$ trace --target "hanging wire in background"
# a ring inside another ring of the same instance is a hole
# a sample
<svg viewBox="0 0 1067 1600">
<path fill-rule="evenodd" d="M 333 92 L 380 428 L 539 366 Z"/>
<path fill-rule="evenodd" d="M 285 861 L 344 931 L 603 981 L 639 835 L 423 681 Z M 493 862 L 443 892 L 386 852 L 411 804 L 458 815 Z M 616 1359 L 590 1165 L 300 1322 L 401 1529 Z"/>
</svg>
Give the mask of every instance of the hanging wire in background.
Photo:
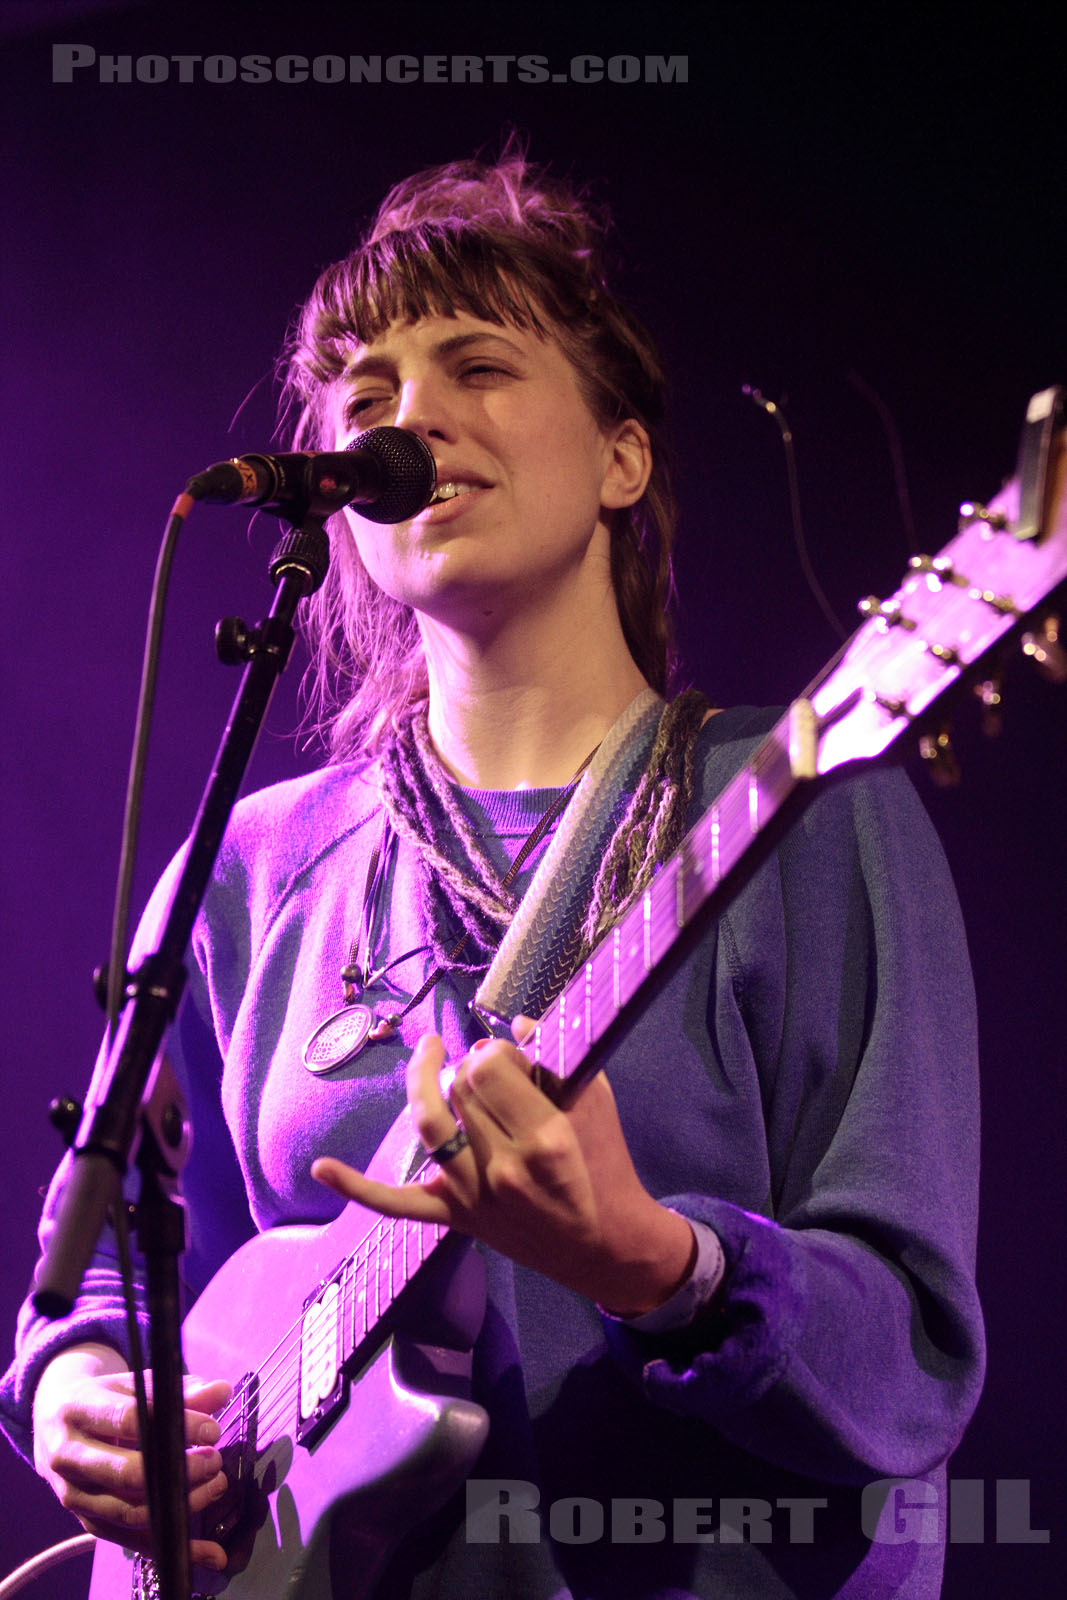
<svg viewBox="0 0 1067 1600">
<path fill-rule="evenodd" d="M 809 557 L 801 512 L 793 436 L 781 406 L 767 399 L 757 387 L 746 384 L 741 389 L 757 406 L 773 418 L 778 425 L 785 450 L 794 540 L 802 571 L 810 590 L 825 618 L 842 642 L 848 637 L 848 631 L 837 616 L 816 576 Z"/>
<path fill-rule="evenodd" d="M 874 408 L 881 422 L 891 458 L 898 507 L 909 553 L 919 554 L 919 546 L 916 534 L 900 436 L 893 414 L 882 397 L 863 377 L 852 369 L 846 375 L 847 380 Z"/>
</svg>

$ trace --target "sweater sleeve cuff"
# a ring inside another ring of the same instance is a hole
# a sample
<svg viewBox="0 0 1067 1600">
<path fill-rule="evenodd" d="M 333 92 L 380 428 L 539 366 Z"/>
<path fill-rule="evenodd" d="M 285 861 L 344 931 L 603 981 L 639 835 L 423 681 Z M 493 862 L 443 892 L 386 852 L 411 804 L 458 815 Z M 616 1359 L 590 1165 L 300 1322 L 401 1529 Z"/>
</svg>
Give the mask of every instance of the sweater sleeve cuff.
<svg viewBox="0 0 1067 1600">
<path fill-rule="evenodd" d="M 616 1318 L 602 1317 L 606 1340 L 615 1359 L 653 1401 L 669 1409 L 715 1421 L 747 1408 L 760 1398 L 782 1375 L 800 1338 L 807 1311 L 807 1287 L 801 1259 L 775 1223 L 723 1201 L 688 1194 L 663 1201 L 694 1224 L 704 1224 L 720 1241 L 725 1265 L 718 1292 L 695 1311 L 688 1323 L 668 1329 L 639 1327 Z"/>
<path fill-rule="evenodd" d="M 39 1380 L 47 1364 L 67 1346 L 89 1342 L 110 1344 L 129 1361 L 125 1311 L 121 1289 L 111 1272 L 90 1268 L 84 1280 L 83 1296 L 70 1316 L 53 1322 L 39 1316 L 28 1300 L 19 1317 L 18 1357 L 0 1381 L 0 1428 L 20 1454 L 32 1463 L 33 1451 L 32 1421 L 34 1397 Z M 138 1294 L 139 1310 L 143 1326 L 143 1308 Z"/>
</svg>

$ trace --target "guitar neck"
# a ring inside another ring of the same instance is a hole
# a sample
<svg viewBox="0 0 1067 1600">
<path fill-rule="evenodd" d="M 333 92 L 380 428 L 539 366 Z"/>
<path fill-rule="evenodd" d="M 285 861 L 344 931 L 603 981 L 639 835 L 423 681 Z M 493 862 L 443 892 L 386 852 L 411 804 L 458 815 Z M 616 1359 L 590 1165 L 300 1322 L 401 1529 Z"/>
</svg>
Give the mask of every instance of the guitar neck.
<svg viewBox="0 0 1067 1600">
<path fill-rule="evenodd" d="M 524 1048 L 543 1071 L 540 1087 L 558 1102 L 566 1102 L 597 1069 L 614 1035 L 654 971 L 661 978 L 672 957 L 688 948 L 689 938 L 735 893 L 762 858 L 761 845 L 768 846 L 793 814 L 792 804 L 815 776 L 814 718 L 808 700 L 798 700 L 775 726 L 746 766 L 734 776 L 640 895 L 607 933 L 539 1022 Z"/>
</svg>

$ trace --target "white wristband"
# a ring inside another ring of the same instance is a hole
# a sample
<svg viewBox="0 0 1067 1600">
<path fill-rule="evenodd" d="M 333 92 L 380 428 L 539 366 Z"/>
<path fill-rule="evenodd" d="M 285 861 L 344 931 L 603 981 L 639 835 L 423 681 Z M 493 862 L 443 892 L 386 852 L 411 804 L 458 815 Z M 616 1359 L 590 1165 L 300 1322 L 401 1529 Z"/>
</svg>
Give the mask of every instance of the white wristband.
<svg viewBox="0 0 1067 1600">
<path fill-rule="evenodd" d="M 680 1329 L 690 1324 L 696 1316 L 710 1301 L 722 1280 L 725 1269 L 723 1250 L 718 1236 L 710 1226 L 686 1217 L 694 1235 L 697 1251 L 692 1273 L 666 1302 L 650 1311 L 634 1318 L 619 1318 L 606 1311 L 601 1313 L 624 1326 L 646 1333 L 661 1333 Z"/>
</svg>

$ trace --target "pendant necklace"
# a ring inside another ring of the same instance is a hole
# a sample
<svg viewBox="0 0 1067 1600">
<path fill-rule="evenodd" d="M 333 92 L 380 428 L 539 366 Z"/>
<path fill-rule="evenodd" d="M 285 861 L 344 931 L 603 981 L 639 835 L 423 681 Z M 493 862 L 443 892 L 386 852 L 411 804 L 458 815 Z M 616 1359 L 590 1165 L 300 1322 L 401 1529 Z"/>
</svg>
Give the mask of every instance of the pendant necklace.
<svg viewBox="0 0 1067 1600">
<path fill-rule="evenodd" d="M 370 857 L 364 887 L 359 930 L 340 973 L 345 1004 L 316 1027 L 305 1044 L 302 1059 L 308 1070 L 317 1075 L 329 1074 L 350 1062 L 369 1040 L 386 1039 L 393 1034 L 402 1016 L 429 991 L 426 984 L 400 1013 L 376 1016 L 370 1007 L 358 999 L 359 995 L 379 981 L 388 971 L 430 947 L 424 944 L 407 951 L 374 970 L 370 968 L 370 945 L 376 907 L 394 836 L 384 813 L 381 835 Z"/>
<path fill-rule="evenodd" d="M 400 1011 L 377 1014 L 358 997 L 393 968 L 430 948 L 426 943 L 402 953 L 375 970 L 370 970 L 371 944 L 376 909 L 385 876 L 388 857 L 396 843 L 396 836 L 383 812 L 382 832 L 368 863 L 358 933 L 340 973 L 345 1004 L 316 1027 L 305 1044 L 302 1057 L 306 1069 L 321 1077 L 345 1067 L 367 1044 L 392 1038 L 404 1016 L 422 1002 L 458 958 L 470 935 L 466 930 L 449 953 L 448 964 L 436 965 L 417 992 Z M 508 890 L 525 861 L 569 800 L 577 782 L 597 751 L 594 747 L 566 787 L 556 796 L 524 841 L 502 881 L 503 890 Z"/>
</svg>

